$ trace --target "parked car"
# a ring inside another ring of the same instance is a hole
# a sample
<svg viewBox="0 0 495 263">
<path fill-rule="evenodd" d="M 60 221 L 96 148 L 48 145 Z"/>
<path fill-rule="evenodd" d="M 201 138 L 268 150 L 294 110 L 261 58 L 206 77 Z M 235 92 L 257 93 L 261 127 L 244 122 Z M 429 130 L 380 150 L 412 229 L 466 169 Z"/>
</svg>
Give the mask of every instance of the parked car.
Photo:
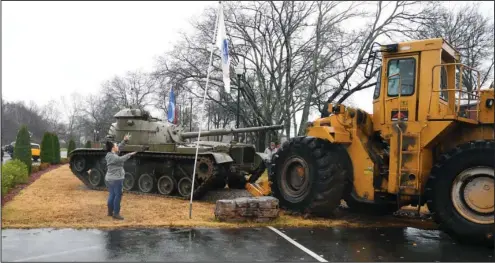
<svg viewBox="0 0 495 263">
<path fill-rule="evenodd" d="M 40 157 L 40 145 L 35 143 L 31 143 L 31 147 L 32 159 L 37 162 Z M 15 141 L 10 144 L 6 146 L 5 147 L 5 151 L 12 157 L 10 158 L 14 158 L 14 155 Z"/>
<path fill-rule="evenodd" d="M 12 143 L 5 146 L 5 150 L 13 159 L 13 154 L 15 142 L 12 142 Z"/>
<path fill-rule="evenodd" d="M 40 145 L 35 143 L 31 143 L 31 147 L 32 157 L 34 161 L 37 161 L 40 157 Z"/>
</svg>

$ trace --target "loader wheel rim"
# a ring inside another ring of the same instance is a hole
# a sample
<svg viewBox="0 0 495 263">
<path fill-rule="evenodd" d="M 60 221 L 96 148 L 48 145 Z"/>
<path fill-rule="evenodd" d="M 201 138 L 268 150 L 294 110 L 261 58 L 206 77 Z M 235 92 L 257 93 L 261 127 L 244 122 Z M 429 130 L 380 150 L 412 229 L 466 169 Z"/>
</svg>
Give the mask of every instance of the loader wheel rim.
<svg viewBox="0 0 495 263">
<path fill-rule="evenodd" d="M 482 224 L 494 224 L 494 219 L 493 215 L 494 209 L 494 169 L 489 167 L 476 167 L 465 170 L 458 175 L 453 182 L 451 196 L 454 206 L 458 213 L 468 220 L 475 223 Z"/>
<path fill-rule="evenodd" d="M 285 164 L 282 172 L 281 185 L 285 195 L 289 196 L 294 202 L 299 202 L 305 198 L 309 192 L 309 186 L 310 182 L 309 177 L 309 167 L 306 161 L 299 157 L 293 157 L 288 159 L 288 160 Z"/>
<path fill-rule="evenodd" d="M 158 190 L 161 194 L 166 195 L 170 195 L 174 189 L 175 186 L 172 178 L 168 176 L 162 176 L 158 181 Z"/>
<path fill-rule="evenodd" d="M 123 183 L 124 190 L 126 190 L 128 191 L 132 189 L 135 183 L 135 179 L 133 174 L 129 173 L 125 173 L 124 184 Z"/>
<path fill-rule="evenodd" d="M 95 169 L 93 169 L 89 174 L 88 179 L 92 186 L 99 186 L 101 182 L 102 178 L 102 174 L 99 170 Z"/>
<path fill-rule="evenodd" d="M 153 179 L 150 175 L 146 174 L 143 174 L 139 179 L 139 187 L 141 191 L 147 193 L 151 191 L 153 187 Z"/>
<path fill-rule="evenodd" d="M 183 177 L 178 183 L 178 189 L 181 196 L 186 197 L 190 196 L 192 183 L 190 179 L 186 177 Z"/>
</svg>

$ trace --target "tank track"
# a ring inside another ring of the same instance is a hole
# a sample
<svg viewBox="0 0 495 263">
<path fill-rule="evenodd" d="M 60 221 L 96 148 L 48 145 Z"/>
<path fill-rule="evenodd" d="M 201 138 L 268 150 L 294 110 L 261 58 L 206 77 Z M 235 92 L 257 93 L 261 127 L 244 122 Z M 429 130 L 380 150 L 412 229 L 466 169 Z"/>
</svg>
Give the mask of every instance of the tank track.
<svg viewBox="0 0 495 263">
<path fill-rule="evenodd" d="M 99 150 L 87 150 L 85 151 L 79 151 L 71 155 L 70 168 L 72 172 L 79 180 L 83 182 L 85 186 L 92 190 L 101 191 L 107 191 L 107 186 L 94 186 L 89 181 L 89 170 L 96 168 L 101 164 L 98 160 L 106 155 L 106 152 Z M 221 165 L 215 164 L 211 175 L 205 181 L 198 185 L 198 171 L 196 171 L 196 176 L 195 185 L 197 185 L 194 190 L 193 199 L 199 199 L 205 195 L 210 190 L 214 189 L 215 181 L 220 173 Z M 169 154 L 152 152 L 139 152 L 128 160 L 143 158 L 150 158 L 170 160 L 183 160 L 185 159 L 194 161 L 194 156 L 186 155 Z M 92 159 L 96 162 L 88 168 L 88 164 L 82 172 L 77 172 L 74 166 L 73 160 L 80 155 L 88 161 L 89 157 L 97 157 Z M 153 196 L 187 200 L 191 197 L 185 197 L 178 195 L 164 195 L 157 192 L 147 193 L 142 192 L 138 189 L 132 190 L 124 190 L 124 192 L 148 196 Z M 207 158 L 208 154 L 199 154 L 198 159 L 203 158 Z M 189 174 L 187 177 L 193 180 Z M 138 176 L 135 179 L 137 185 Z"/>
</svg>

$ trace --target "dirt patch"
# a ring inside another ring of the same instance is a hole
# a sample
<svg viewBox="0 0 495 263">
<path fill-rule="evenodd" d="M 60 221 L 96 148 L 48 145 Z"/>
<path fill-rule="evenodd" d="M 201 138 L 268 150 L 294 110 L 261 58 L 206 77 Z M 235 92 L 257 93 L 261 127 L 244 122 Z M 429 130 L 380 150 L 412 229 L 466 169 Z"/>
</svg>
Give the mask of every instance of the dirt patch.
<svg viewBox="0 0 495 263">
<path fill-rule="evenodd" d="M 23 184 L 19 184 L 17 185 L 13 188 L 3 197 L 2 198 L 1 205 L 2 207 L 7 203 L 13 199 L 19 192 L 37 180 L 44 174 L 57 168 L 58 168 L 64 164 L 57 164 L 59 165 L 54 165 L 50 166 L 46 169 L 41 171 L 39 171 L 30 175 L 27 183 Z"/>
<path fill-rule="evenodd" d="M 155 196 L 146 196 L 128 193 L 124 193 L 121 213 L 126 219 L 119 222 L 107 216 L 106 200 L 108 196 L 108 192 L 88 190 L 80 186 L 84 185 L 71 172 L 67 164 L 57 169 L 44 174 L 28 187 L 23 189 L 16 197 L 2 208 L 2 228 L 97 228 L 101 229 L 147 227 L 190 227 L 194 226 L 203 227 L 259 227 L 269 225 L 279 227 L 330 227 L 334 226 L 367 227 L 411 226 L 423 228 L 435 228 L 431 223 L 419 220 L 405 220 L 388 217 L 384 217 L 371 219 L 356 215 L 342 216 L 331 219 L 322 219 L 318 218 L 306 219 L 300 216 L 287 215 L 282 211 L 278 219 L 269 223 L 225 223 L 215 220 L 214 214 L 215 204 L 210 202 L 198 201 L 193 202 L 193 210 L 192 219 L 189 219 L 189 201 Z"/>
</svg>

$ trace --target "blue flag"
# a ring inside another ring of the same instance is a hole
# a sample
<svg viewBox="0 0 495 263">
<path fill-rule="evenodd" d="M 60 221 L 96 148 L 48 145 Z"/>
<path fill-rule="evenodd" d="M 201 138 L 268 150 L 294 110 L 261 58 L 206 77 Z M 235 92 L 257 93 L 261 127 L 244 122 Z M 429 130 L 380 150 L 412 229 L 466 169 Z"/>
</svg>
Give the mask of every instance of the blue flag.
<svg viewBox="0 0 495 263">
<path fill-rule="evenodd" d="M 175 124 L 176 120 L 176 116 L 175 111 L 176 113 L 175 100 L 175 95 L 173 89 L 174 88 L 172 88 L 169 95 L 168 116 L 168 121 Z"/>
<path fill-rule="evenodd" d="M 222 68 L 224 87 L 226 93 L 230 93 L 230 75 L 229 71 L 230 63 L 230 59 L 228 47 L 228 43 L 226 30 L 224 18 L 223 7 L 220 2 L 219 11 L 218 32 L 216 42 L 216 44 L 220 51 L 221 58 L 222 64 Z"/>
</svg>

